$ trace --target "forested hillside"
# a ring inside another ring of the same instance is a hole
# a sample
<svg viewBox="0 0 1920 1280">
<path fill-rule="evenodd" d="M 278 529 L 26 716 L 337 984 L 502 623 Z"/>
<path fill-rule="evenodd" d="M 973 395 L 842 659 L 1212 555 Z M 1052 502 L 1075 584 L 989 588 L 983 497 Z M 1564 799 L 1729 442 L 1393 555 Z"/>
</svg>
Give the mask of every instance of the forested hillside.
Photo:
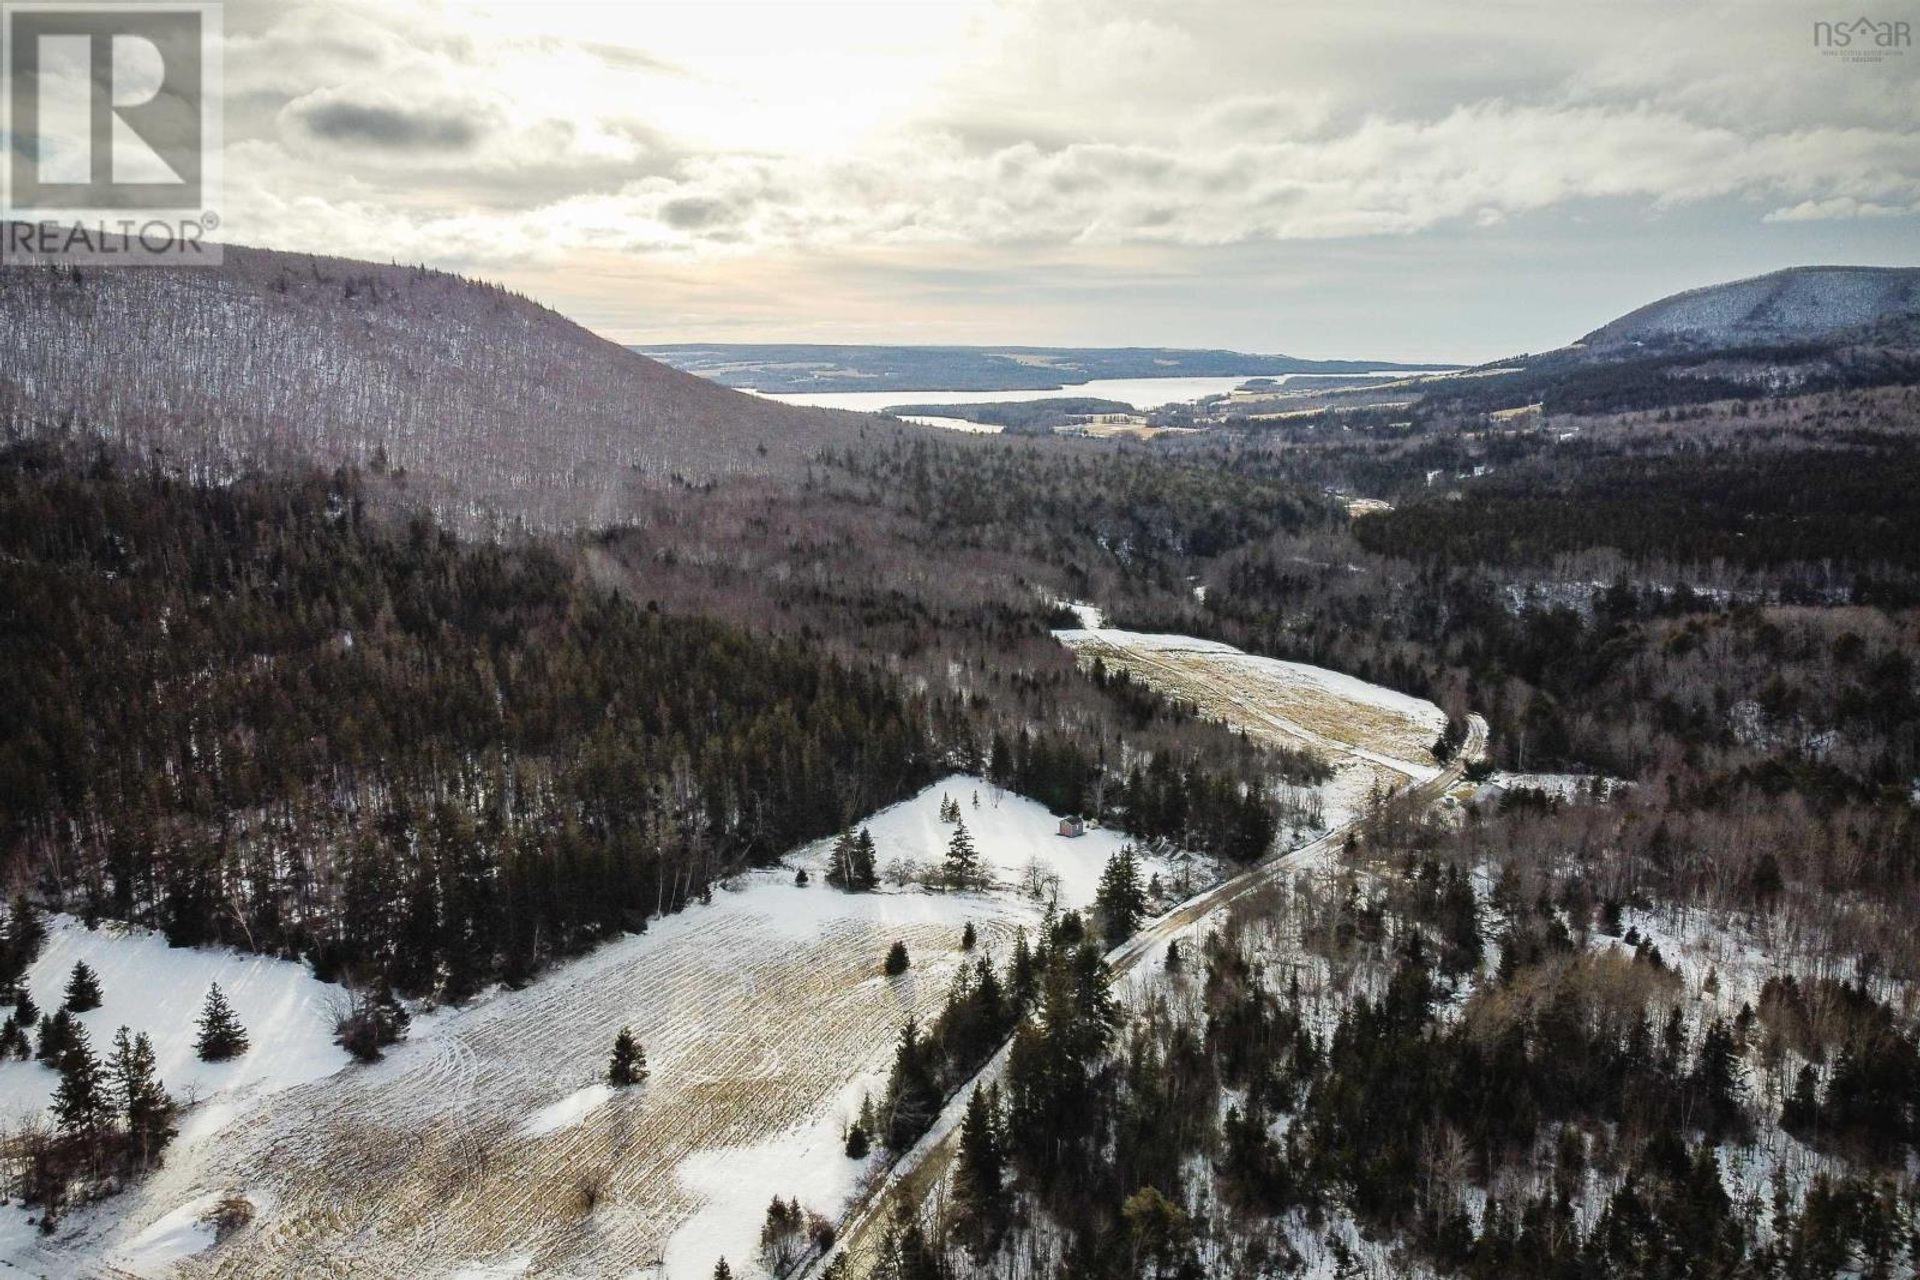
<svg viewBox="0 0 1920 1280">
<path fill-rule="evenodd" d="M 773 855 L 918 787 L 965 735 L 958 707 L 906 693 L 872 667 L 835 661 L 802 644 L 657 610 L 581 582 L 563 549 L 461 543 L 424 516 L 392 531 L 376 527 L 351 476 L 268 479 L 210 488 L 113 461 L 18 445 L 0 460 L 0 576 L 7 672 L 0 780 L 9 852 L 67 907 L 160 926 L 178 943 L 217 941 L 314 957 L 320 970 L 391 979 L 401 990 L 463 993 L 497 972 L 514 976 L 700 894 L 726 869 Z"/>
<path fill-rule="evenodd" d="M 790 474 L 822 446 L 899 428 L 873 417 L 795 408 L 735 392 L 632 353 L 505 289 L 438 271 L 228 246 L 222 267 L 125 271 L 87 267 L 17 269 L 0 278 L 0 421 L 13 434 L 79 429 L 204 479 L 223 480 L 260 464 L 380 466 L 405 475 L 411 505 L 429 505 L 458 527 L 579 528 L 627 517 L 639 492 L 726 476 Z"/>
<path fill-rule="evenodd" d="M 1156 979 L 1111 1000 L 1071 924 L 1014 1025 L 1015 1056 L 969 1112 L 952 1173 L 885 1240 L 878 1274 L 985 1276 L 1016 1266 L 1055 1276 L 1307 1275 L 1724 1277 L 1911 1276 L 1920 1265 L 1920 1214 L 1911 1185 L 1920 1061 L 1916 780 L 1920 780 L 1920 632 L 1910 551 L 1913 390 L 1897 387 L 1576 416 L 1543 410 L 1493 419 L 1476 407 L 1429 406 L 1411 422 L 1359 417 L 1255 425 L 1162 448 L 1192 473 L 1391 499 L 1387 513 L 1239 525 L 1186 567 L 1203 593 L 1143 590 L 1111 597 L 1120 625 L 1218 638 L 1256 652 L 1328 665 L 1487 715 L 1492 747 L 1453 811 L 1377 813 L 1338 861 L 1183 938 Z M 1142 556 L 1143 577 L 1180 581 L 1157 555 Z"/>
<path fill-rule="evenodd" d="M 825 646 L 811 626 L 834 616 L 829 600 L 791 600 L 808 624 L 774 635 L 668 607 L 634 589 L 594 585 L 572 543 L 465 543 L 423 515 L 395 524 L 369 510 L 368 486 L 349 470 L 202 485 L 99 450 L 21 443 L 0 458 L 0 563 L 8 670 L 0 775 L 11 863 L 60 906 L 163 927 L 171 938 L 309 955 L 322 972 L 458 997 L 495 974 L 512 978 L 704 893 L 717 876 L 776 856 L 922 786 L 936 768 L 974 767 L 1060 811 L 1123 814 L 1137 832 L 1252 858 L 1265 850 L 1277 824 L 1262 770 L 1312 771 L 1313 761 L 1260 753 L 1121 678 L 1086 686 L 1065 659 L 1043 676 L 916 685 L 900 678 L 883 625 L 852 643 Z M 954 646 L 1052 646 L 1044 600 L 1030 595 L 1022 611 L 955 625 Z M 885 598 L 849 582 L 847 608 L 871 613 Z"/>
</svg>

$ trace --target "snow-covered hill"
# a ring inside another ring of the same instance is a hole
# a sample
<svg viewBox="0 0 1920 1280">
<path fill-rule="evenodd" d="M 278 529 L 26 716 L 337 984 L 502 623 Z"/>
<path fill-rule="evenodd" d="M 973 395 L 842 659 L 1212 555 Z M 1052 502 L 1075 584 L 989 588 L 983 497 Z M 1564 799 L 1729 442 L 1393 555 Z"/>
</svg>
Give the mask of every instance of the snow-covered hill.
<svg viewBox="0 0 1920 1280">
<path fill-rule="evenodd" d="M 377 456 L 407 473 L 407 490 L 463 522 L 494 513 L 545 528 L 594 524 L 629 515 L 636 490 L 665 482 L 791 471 L 825 446 L 891 428 L 873 417 L 796 408 L 721 387 L 608 342 L 528 299 L 446 273 L 229 246 L 218 269 L 16 269 L 0 291 L 0 423 L 28 433 L 78 424 L 210 477 L 287 461 L 371 463 Z"/>
<path fill-rule="evenodd" d="M 1814 266 L 1787 269 L 1758 277 L 1681 292 L 1639 308 L 1589 333 L 1579 344 L 1592 353 L 1620 354 L 1637 348 L 1671 346 L 1706 349 L 1816 340 L 1850 330 L 1920 315 L 1920 269 Z"/>
</svg>

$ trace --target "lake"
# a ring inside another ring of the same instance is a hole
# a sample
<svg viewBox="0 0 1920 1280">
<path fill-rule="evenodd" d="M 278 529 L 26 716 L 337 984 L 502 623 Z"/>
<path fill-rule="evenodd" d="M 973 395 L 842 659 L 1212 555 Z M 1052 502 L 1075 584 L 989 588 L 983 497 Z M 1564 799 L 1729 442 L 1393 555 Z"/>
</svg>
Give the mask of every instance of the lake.
<svg viewBox="0 0 1920 1280">
<path fill-rule="evenodd" d="M 970 404 L 1030 401 L 1063 397 L 1088 397 L 1123 401 L 1143 410 L 1229 392 L 1252 377 L 1272 376 L 1277 382 L 1328 375 L 1299 374 L 1281 375 L 1246 374 L 1229 376 L 1199 376 L 1094 380 L 1049 390 L 956 391 L 952 390 L 795 393 L 767 393 L 767 397 L 795 405 L 879 413 L 892 404 Z M 949 419 L 932 425 L 946 425 Z"/>
</svg>

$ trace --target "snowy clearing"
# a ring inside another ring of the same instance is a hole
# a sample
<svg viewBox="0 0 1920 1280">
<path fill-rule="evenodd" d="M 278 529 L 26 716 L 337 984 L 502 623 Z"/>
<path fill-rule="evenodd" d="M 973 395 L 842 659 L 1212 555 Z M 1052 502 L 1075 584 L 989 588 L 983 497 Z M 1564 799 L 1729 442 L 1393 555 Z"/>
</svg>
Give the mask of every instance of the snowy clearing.
<svg viewBox="0 0 1920 1280">
<path fill-rule="evenodd" d="M 84 962 L 99 976 L 103 1006 L 78 1015 L 96 1052 L 105 1057 L 118 1026 L 151 1036 L 160 1077 L 178 1101 L 201 1103 L 185 1120 L 182 1133 L 191 1139 L 208 1136 L 242 1102 L 332 1074 L 350 1060 L 333 1042 L 333 1025 L 347 995 L 342 987 L 318 981 L 304 965 L 229 950 L 172 948 L 161 934 L 106 922 L 91 931 L 73 916 L 49 916 L 46 946 L 27 972 L 26 985 L 40 1009 L 49 1013 L 62 1005 L 65 986 L 76 962 Z M 252 1040 L 247 1054 L 224 1063 L 202 1063 L 195 1054 L 196 1020 L 210 985 L 218 981 Z M 45 1116 L 58 1076 L 52 1068 L 36 1062 L 0 1063 L 0 1122 L 13 1130 L 28 1116 Z"/>
<path fill-rule="evenodd" d="M 881 1092 L 901 1022 L 937 1011 L 957 970 L 983 951 L 1004 961 L 1017 929 L 1038 923 L 1043 905 L 1016 889 L 1031 864 L 1055 878 L 1061 906 L 1085 905 L 1123 833 L 1096 829 L 1069 840 L 1045 808 L 959 775 L 869 819 L 879 861 L 939 865 L 954 828 L 938 816 L 943 799 L 954 799 L 996 885 L 967 894 L 911 889 L 847 895 L 823 883 L 830 840 L 796 851 L 784 867 L 744 875 L 700 904 L 551 972 L 527 988 L 416 1021 L 414 1035 L 374 1066 L 354 1066 L 330 1041 L 334 989 L 291 964 L 218 952 L 170 951 L 160 938 L 58 921 L 30 978 L 36 1000 L 52 1008 L 76 958 L 100 972 L 107 1007 L 84 1016 L 98 1043 L 122 1021 L 153 1034 L 167 1084 L 206 1097 L 161 1168 L 128 1193 L 68 1217 L 61 1235 L 41 1241 L 18 1218 L 0 1237 L 0 1258 L 33 1275 L 98 1275 L 102 1264 L 151 1276 L 593 1276 L 634 1273 L 705 1280 L 723 1253 L 737 1275 L 751 1277 L 764 1205 L 777 1194 L 834 1217 L 861 1188 L 873 1162 L 847 1159 L 841 1133 L 866 1091 Z M 193 1014 L 216 976 L 254 1035 L 255 1053 L 218 1069 L 192 1059 Z M 641 1085 L 616 1091 L 601 1081 L 612 1036 L 629 1024 L 644 1047 L 652 1074 Z M 238 1192 L 260 1205 L 253 1221 L 216 1246 L 197 1222 L 211 1203 Z M 37 1063 L 0 1067 L 8 1098 L 41 1109 L 55 1076 Z M 879 972 L 892 940 L 905 941 L 913 966 L 898 979 Z M 976 925 L 979 953 L 960 950 L 962 925 Z M 1176 868 L 1155 857 L 1148 869 L 1171 877 Z"/>
<path fill-rule="evenodd" d="M 1344 825 L 1364 810 L 1374 790 L 1389 791 L 1437 777 L 1441 771 L 1429 749 L 1446 725 L 1446 716 L 1435 704 L 1324 668 L 1248 654 L 1225 644 L 1182 636 L 1094 628 L 1056 631 L 1055 636 L 1088 663 L 1099 657 L 1109 669 L 1125 669 L 1170 697 L 1193 703 L 1202 713 L 1263 740 L 1320 754 L 1335 768 L 1335 777 L 1320 789 L 1323 811 L 1320 832 Z"/>
</svg>

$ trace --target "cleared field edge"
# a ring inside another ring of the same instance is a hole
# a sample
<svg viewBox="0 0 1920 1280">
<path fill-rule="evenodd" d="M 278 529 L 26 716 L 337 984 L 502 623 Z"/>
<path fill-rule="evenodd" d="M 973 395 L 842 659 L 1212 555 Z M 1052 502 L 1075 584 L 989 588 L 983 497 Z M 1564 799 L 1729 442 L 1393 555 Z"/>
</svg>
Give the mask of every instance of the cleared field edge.
<svg viewBox="0 0 1920 1280">
<path fill-rule="evenodd" d="M 558 968 L 527 987 L 422 1021 L 415 1037 L 374 1066 L 329 1070 L 270 1099 L 240 1099 L 213 1132 L 178 1147 L 146 1183 L 70 1219 L 61 1237 L 0 1241 L 0 1261 L 47 1276 L 414 1276 L 476 1269 L 533 1277 L 648 1273 L 707 1277 L 721 1251 L 747 1276 L 762 1209 L 774 1193 L 837 1215 L 878 1163 L 847 1160 L 838 1133 L 865 1089 L 880 1090 L 902 1020 L 936 1012 L 957 969 L 978 954 L 1008 955 L 1017 929 L 1038 923 L 1040 906 L 1007 888 L 968 894 L 892 891 L 848 896 L 823 884 L 826 842 L 818 842 L 698 905 Z M 1122 833 L 1106 830 L 1063 841 L 1045 808 L 958 774 L 868 819 L 884 865 L 895 856 L 937 864 L 952 829 L 936 812 L 949 793 L 1003 887 L 1034 857 L 1060 873 L 1063 905 L 1082 905 Z M 236 1192 L 256 1202 L 255 1221 L 220 1245 L 187 1231 L 176 1253 L 151 1247 L 185 1208 Z M 613 1031 L 628 1022 L 646 1047 L 653 1078 L 627 1093 L 595 1088 Z M 904 979 L 884 979 L 879 962 L 891 940 L 905 939 L 915 963 Z M 973 921 L 980 938 L 974 954 L 959 950 L 961 926 Z M 810 886 L 793 883 L 799 867 L 810 869 Z"/>
</svg>

